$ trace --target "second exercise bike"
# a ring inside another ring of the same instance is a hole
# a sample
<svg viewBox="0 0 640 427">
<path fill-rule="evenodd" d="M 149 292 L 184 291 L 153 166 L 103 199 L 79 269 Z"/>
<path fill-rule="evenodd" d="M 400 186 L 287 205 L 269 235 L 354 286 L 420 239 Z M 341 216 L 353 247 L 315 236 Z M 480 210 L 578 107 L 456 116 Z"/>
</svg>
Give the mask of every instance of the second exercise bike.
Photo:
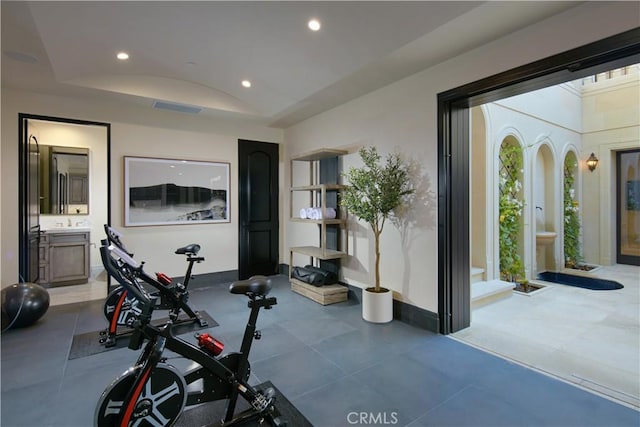
<svg viewBox="0 0 640 427">
<path fill-rule="evenodd" d="M 188 287 L 192 272 L 193 264 L 204 261 L 203 257 L 197 256 L 201 246 L 195 244 L 191 244 L 177 249 L 174 253 L 186 256 L 187 268 L 183 283 L 173 283 L 172 279 L 163 273 L 157 273 L 155 278 L 144 272 L 141 262 L 140 268 L 137 272 L 139 278 L 148 285 L 154 289 L 153 294 L 157 299 L 157 310 L 169 310 L 169 318 L 176 324 L 191 323 L 195 322 L 201 327 L 207 327 L 208 323 L 199 312 L 193 309 L 188 303 L 189 296 Z M 120 285 L 110 292 L 106 298 L 103 311 L 109 327 L 100 332 L 101 337 L 99 342 L 107 347 L 115 346 L 118 336 L 130 334 L 134 323 L 141 313 L 142 309 L 141 302 L 124 287 Z M 106 224 L 104 227 L 108 242 L 117 247 L 129 256 L 134 257 L 127 249 L 122 241 L 122 234 Z M 186 318 L 179 318 L 181 312 L 186 313 Z"/>
</svg>

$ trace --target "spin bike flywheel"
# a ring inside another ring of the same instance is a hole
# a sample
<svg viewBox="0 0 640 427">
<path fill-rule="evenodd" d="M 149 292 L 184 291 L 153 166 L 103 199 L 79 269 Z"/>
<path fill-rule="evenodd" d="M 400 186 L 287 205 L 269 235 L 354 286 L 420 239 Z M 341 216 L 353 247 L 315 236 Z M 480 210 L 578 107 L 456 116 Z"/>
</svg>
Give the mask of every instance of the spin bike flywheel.
<svg viewBox="0 0 640 427">
<path fill-rule="evenodd" d="M 172 426 L 181 414 L 187 399 L 186 384 L 184 378 L 177 369 L 170 365 L 160 363 L 153 370 L 142 387 L 140 394 L 135 404 L 132 408 L 128 426 Z M 94 426 L 103 427 L 120 425 L 122 415 L 126 410 L 125 400 L 130 392 L 137 376 L 142 367 L 138 365 L 129 369 L 110 384 L 102 394 L 97 404 L 94 419 Z"/>
<path fill-rule="evenodd" d="M 139 300 L 129 294 L 123 286 L 119 286 L 108 295 L 104 305 L 104 314 L 108 322 L 111 323 L 113 316 L 117 314 L 117 325 L 131 327 L 142 311 L 142 308 Z M 123 297 L 123 293 L 126 293 L 119 309 L 117 311 L 118 305 Z"/>
</svg>

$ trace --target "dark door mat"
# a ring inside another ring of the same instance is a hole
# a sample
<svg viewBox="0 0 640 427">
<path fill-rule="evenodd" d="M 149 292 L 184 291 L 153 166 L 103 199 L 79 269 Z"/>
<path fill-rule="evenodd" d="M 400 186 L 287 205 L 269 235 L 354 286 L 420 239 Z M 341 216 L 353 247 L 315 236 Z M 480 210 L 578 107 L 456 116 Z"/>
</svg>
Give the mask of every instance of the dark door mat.
<svg viewBox="0 0 640 427">
<path fill-rule="evenodd" d="M 583 276 L 552 272 L 543 272 L 538 274 L 538 279 L 549 282 L 578 287 L 593 290 L 613 290 L 622 289 L 623 285 L 618 282 L 614 281 L 595 278 Z"/>
<path fill-rule="evenodd" d="M 224 416 L 226 401 L 222 400 L 203 404 L 184 411 L 182 415 L 176 422 L 176 427 L 192 427 L 197 426 L 214 427 L 218 427 L 222 426 L 221 420 Z M 273 387 L 276 396 L 275 405 L 277 411 L 281 414 L 280 418 L 286 421 L 288 427 L 314 427 L 297 409 L 270 381 L 268 381 L 255 387 L 259 390 L 263 390 L 269 387 Z M 239 425 L 243 427 L 264 427 L 270 424 L 259 424 L 259 420 L 250 420 Z M 236 415 L 244 410 L 248 409 L 248 404 L 241 398 L 239 398 L 235 413 Z"/>
<path fill-rule="evenodd" d="M 84 357 L 116 349 L 127 347 L 129 342 L 129 334 L 119 335 L 128 330 L 125 329 L 123 332 L 119 332 L 115 345 L 107 348 L 98 341 L 102 338 L 99 331 L 94 331 L 82 334 L 74 335 L 68 359 L 70 360 Z M 190 321 L 174 325 L 173 330 L 174 334 L 178 335 L 207 328 L 218 326 L 218 324 L 206 311 L 202 310 L 198 312 L 202 318 L 208 322 L 208 326 L 202 327 L 195 321 Z M 153 319 L 152 323 L 159 326 L 164 324 L 169 320 L 167 316 L 159 319 Z M 188 320 L 190 318 L 181 316 L 178 321 Z"/>
</svg>

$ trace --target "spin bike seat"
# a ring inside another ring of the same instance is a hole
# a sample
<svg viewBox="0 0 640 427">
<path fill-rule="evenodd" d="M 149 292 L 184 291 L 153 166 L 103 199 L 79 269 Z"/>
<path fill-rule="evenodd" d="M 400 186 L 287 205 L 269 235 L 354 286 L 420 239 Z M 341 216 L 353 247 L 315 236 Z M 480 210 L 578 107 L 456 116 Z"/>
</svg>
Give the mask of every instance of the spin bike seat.
<svg viewBox="0 0 640 427">
<path fill-rule="evenodd" d="M 270 292 L 271 288 L 271 284 L 270 279 L 265 276 L 257 275 L 245 280 L 233 282 L 229 288 L 230 293 L 235 294 L 243 294 L 248 295 L 252 294 L 258 296 L 265 296 Z"/>
<path fill-rule="evenodd" d="M 176 249 L 175 254 L 185 254 L 189 255 L 189 254 L 193 255 L 197 255 L 200 249 L 201 249 L 200 245 L 196 244 L 192 244 Z"/>
</svg>

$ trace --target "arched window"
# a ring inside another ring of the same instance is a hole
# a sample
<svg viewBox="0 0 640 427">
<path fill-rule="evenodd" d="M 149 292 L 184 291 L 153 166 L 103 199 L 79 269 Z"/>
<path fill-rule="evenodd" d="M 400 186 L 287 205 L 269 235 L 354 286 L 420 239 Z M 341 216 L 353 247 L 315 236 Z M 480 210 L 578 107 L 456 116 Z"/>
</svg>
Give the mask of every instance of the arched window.
<svg viewBox="0 0 640 427">
<path fill-rule="evenodd" d="M 504 139 L 501 145 L 499 155 L 499 240 L 500 274 L 501 279 L 512 282 L 518 279 L 524 279 L 524 268 L 522 250 L 522 239 L 523 223 L 522 219 L 524 202 L 522 193 L 523 183 L 523 155 L 521 146 L 514 137 L 510 136 Z"/>
<path fill-rule="evenodd" d="M 576 180 L 578 171 L 578 162 L 575 153 L 570 151 L 566 154 L 564 162 L 564 178 L 563 217 L 564 241 L 564 260 L 566 268 L 575 268 L 582 260 L 580 233 L 581 229 L 579 207 L 577 196 Z"/>
</svg>

